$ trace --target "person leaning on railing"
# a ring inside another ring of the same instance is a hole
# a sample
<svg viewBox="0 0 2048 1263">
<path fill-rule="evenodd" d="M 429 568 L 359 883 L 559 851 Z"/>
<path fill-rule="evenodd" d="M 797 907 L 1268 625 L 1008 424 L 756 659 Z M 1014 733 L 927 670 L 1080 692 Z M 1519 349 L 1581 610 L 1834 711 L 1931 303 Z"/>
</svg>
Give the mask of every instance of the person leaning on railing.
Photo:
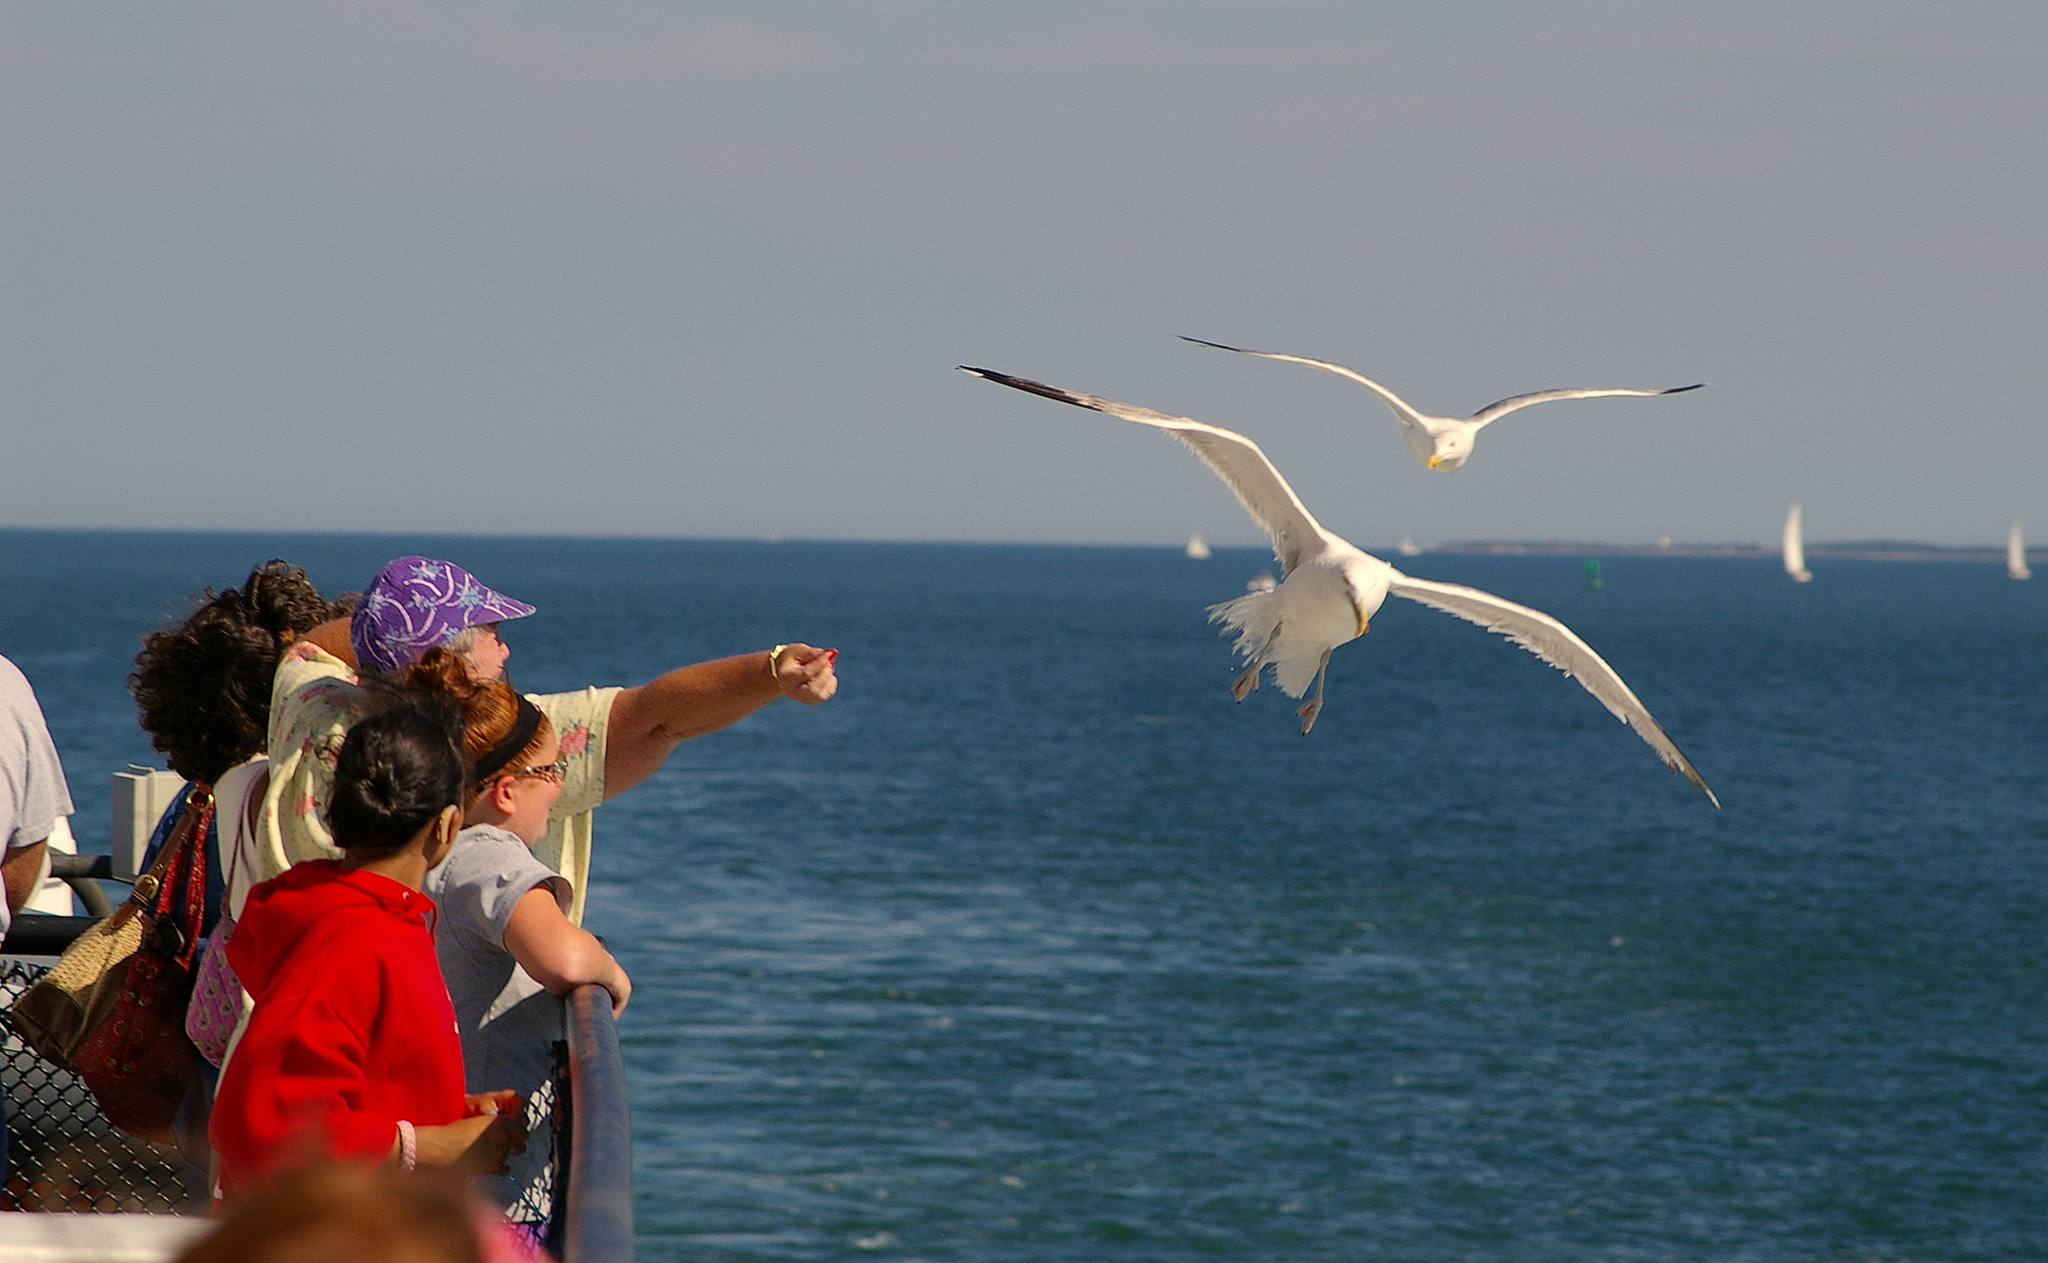
<svg viewBox="0 0 2048 1263">
<path fill-rule="evenodd" d="M 224 1197 L 243 1195 L 285 1170 L 321 1161 L 439 1167 L 469 1174 L 503 1173 L 506 1157 L 524 1147 L 523 1102 L 513 1092 L 465 1093 L 461 1043 L 433 944 L 434 903 L 420 889 L 428 872 L 447 857 L 459 828 L 466 769 L 455 735 L 459 717 L 400 702 L 356 724 L 338 752 L 329 817 L 345 859 L 308 861 L 252 889 L 226 951 L 254 1004 L 219 1083 L 209 1127 Z"/>
<path fill-rule="evenodd" d="M 264 877 L 300 861 L 336 855 L 323 812 L 335 750 L 366 705 L 357 672 L 392 674 L 419 662 L 430 649 L 445 648 L 461 657 L 476 680 L 500 680 L 511 651 L 497 634 L 500 622 L 531 615 L 535 608 L 494 591 L 451 562 L 414 556 L 388 562 L 365 591 L 350 618 L 313 629 L 278 666 L 271 701 L 269 740 L 271 778 L 257 822 Z M 680 667 L 633 688 L 593 688 L 531 697 L 558 735 L 565 768 L 561 799 L 548 835 L 533 849 L 542 862 L 568 879 L 572 890 L 571 921 L 581 924 L 590 855 L 592 809 L 649 777 L 683 741 L 719 730 L 780 698 L 818 705 L 836 692 L 835 651 L 793 642 L 762 651 Z"/>
<path fill-rule="evenodd" d="M 460 702 L 464 723 L 464 752 L 472 769 L 464 800 L 464 824 L 448 859 L 429 873 L 423 889 L 439 907 L 434 946 L 454 1005 L 469 1087 L 507 1088 L 526 1096 L 538 1093 L 552 1076 L 552 1046 L 567 1036 L 563 996 L 580 984 L 597 984 L 611 993 L 614 1016 L 623 1011 L 632 991 L 626 972 L 594 936 L 568 921 L 569 883 L 533 856 L 531 847 L 546 835 L 551 809 L 561 795 L 560 744 L 545 715 L 503 681 L 475 682 L 460 660 L 438 649 L 404 673 L 411 683 Z M 552 1210 L 549 1160 L 555 1111 L 538 1107 L 528 1112 L 528 1151 L 510 1160 L 508 1176 L 481 1178 L 475 1186 L 538 1239 Z"/>
</svg>

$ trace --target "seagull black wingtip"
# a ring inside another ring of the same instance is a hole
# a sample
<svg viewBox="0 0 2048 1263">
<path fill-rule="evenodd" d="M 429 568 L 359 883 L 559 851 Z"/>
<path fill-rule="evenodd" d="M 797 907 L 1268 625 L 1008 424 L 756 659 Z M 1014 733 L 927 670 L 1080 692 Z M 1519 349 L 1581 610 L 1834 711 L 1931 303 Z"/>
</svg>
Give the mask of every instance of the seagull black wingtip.
<svg viewBox="0 0 2048 1263">
<path fill-rule="evenodd" d="M 1703 382 L 1681 387 L 1668 389 L 1662 392 L 1663 394 L 1682 393 L 1702 388 L 1706 383 Z"/>
<path fill-rule="evenodd" d="M 1179 335 L 1181 339 L 1193 343 L 1218 349 L 1222 349 L 1240 353 L 1248 353 L 1246 349 L 1196 338 L 1185 335 Z"/>
<path fill-rule="evenodd" d="M 1082 407 L 1096 407 L 1084 396 L 1078 396 L 1073 392 L 1035 381 L 993 371 L 962 365 L 961 370 L 1025 392 Z"/>
<path fill-rule="evenodd" d="M 983 368 L 961 365 L 958 370 L 989 380 L 1021 389 L 1027 389 L 1038 384 L 1021 378 Z"/>
<path fill-rule="evenodd" d="M 1031 384 L 1026 380 L 992 370 L 972 366 L 960 365 L 959 370 L 988 380 L 1022 389 L 1028 389 Z"/>
</svg>

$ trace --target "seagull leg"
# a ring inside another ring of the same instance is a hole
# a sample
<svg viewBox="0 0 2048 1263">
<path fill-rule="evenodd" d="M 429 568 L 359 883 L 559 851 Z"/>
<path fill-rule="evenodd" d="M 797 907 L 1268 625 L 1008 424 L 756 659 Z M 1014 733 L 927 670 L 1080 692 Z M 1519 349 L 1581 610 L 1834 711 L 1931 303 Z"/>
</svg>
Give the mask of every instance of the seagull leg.
<svg viewBox="0 0 2048 1263">
<path fill-rule="evenodd" d="M 1278 636 L 1280 628 L 1277 623 L 1273 630 L 1252 656 L 1246 669 L 1232 684 L 1231 689 L 1235 700 L 1240 703 L 1252 692 L 1259 688 L 1259 676 L 1268 659 L 1268 655 Z"/>
<path fill-rule="evenodd" d="M 1263 667 L 1263 662 L 1254 662 L 1232 683 L 1231 690 L 1235 700 L 1240 703 L 1259 686 L 1258 677 Z"/>
<path fill-rule="evenodd" d="M 1317 677 L 1316 690 L 1314 696 L 1296 711 L 1303 721 L 1302 734 L 1307 735 L 1312 729 L 1323 706 L 1323 696 L 1327 673 L 1327 667 L 1331 652 L 1326 650 L 1322 656 Z"/>
</svg>

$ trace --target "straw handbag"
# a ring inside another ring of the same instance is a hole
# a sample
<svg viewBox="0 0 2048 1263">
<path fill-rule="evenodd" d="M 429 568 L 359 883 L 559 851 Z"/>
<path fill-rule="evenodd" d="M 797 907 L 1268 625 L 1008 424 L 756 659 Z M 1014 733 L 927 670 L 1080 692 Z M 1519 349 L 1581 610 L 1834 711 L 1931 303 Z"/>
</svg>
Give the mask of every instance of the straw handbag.
<svg viewBox="0 0 2048 1263">
<path fill-rule="evenodd" d="M 20 996 L 6 1013 L 6 1021 L 26 1045 L 47 1059 L 81 1075 L 109 1121 L 125 1132 L 151 1139 L 168 1139 L 172 1120 L 196 1073 L 197 1056 L 183 1030 L 204 908 L 206 860 L 201 840 L 214 808 L 209 787 L 193 785 L 178 822 L 148 873 L 138 879 L 129 900 L 74 941 L 51 971 Z"/>
</svg>

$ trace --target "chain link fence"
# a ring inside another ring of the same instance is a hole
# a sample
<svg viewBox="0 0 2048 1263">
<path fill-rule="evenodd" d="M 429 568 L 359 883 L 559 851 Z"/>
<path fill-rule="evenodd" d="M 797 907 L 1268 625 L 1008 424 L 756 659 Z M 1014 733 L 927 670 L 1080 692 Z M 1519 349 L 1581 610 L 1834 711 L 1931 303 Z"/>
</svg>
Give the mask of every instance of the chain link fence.
<svg viewBox="0 0 2048 1263">
<path fill-rule="evenodd" d="M 75 1075 L 50 1063 L 23 1045 L 11 1030 L 0 1024 L 0 1089 L 4 1089 L 6 1117 L 5 1185 L 0 1187 L 0 1211 L 179 1213 L 186 1205 L 185 1163 L 173 1147 L 153 1144 L 118 1132 L 102 1117 L 90 1093 Z M 0 956 L 0 1007 L 7 1006 L 47 971 L 53 960 Z"/>
<path fill-rule="evenodd" d="M 5 1182 L 0 1187 L 0 1211 L 183 1213 L 187 1208 L 189 1170 L 175 1147 L 155 1144 L 120 1132 L 104 1119 L 88 1089 L 76 1075 L 47 1061 L 21 1043 L 9 1027 L 0 1022 L 0 1088 L 5 1095 L 6 1149 Z M 567 1043 L 555 1042 L 553 1075 L 528 1101 L 529 1150 L 547 1154 L 544 1173 L 504 1210 L 508 1219 L 526 1229 L 535 1242 L 560 1229 L 558 1191 L 567 1163 L 570 1082 Z M 0 956 L 0 1010 L 10 1005 L 54 964 L 54 957 Z"/>
</svg>

